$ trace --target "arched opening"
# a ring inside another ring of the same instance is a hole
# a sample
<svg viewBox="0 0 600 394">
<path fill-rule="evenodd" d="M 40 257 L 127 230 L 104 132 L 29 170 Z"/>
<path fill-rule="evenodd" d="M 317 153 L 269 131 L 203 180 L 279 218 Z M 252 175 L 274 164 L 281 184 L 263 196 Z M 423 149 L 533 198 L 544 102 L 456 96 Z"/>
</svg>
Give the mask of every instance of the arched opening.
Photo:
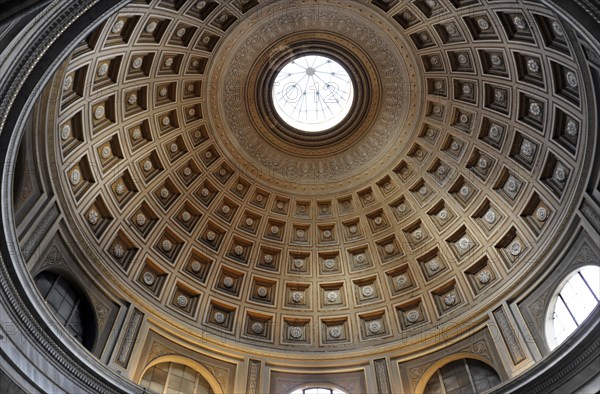
<svg viewBox="0 0 600 394">
<path fill-rule="evenodd" d="M 289 125 L 297 129 L 310 133 L 319 132 L 332 128 L 339 124 L 351 112 L 354 95 L 354 89 L 352 80 L 344 66 L 334 59 L 318 54 L 307 54 L 289 60 L 277 74 L 273 87 L 272 96 L 274 107 L 278 115 Z"/>
<path fill-rule="evenodd" d="M 95 318 L 92 306 L 81 289 L 63 275 L 50 271 L 43 271 L 36 276 L 35 281 L 37 287 L 42 297 L 60 322 L 73 337 L 84 345 L 87 349 L 91 351 L 95 341 Z"/>
<path fill-rule="evenodd" d="M 557 293 L 550 304 L 549 311 L 551 314 L 547 320 L 546 333 L 548 343 L 551 350 L 555 348 L 568 338 L 583 322 L 592 312 L 596 307 L 600 301 L 600 267 L 596 266 L 585 266 L 568 275 Z"/>
<path fill-rule="evenodd" d="M 143 375 L 140 384 L 143 387 L 147 389 L 152 393 L 161 394 L 213 394 L 214 392 L 210 384 L 198 370 L 190 366 L 184 364 L 173 362 L 161 362 L 154 365 L 147 369 Z"/>
<path fill-rule="evenodd" d="M 501 380 L 497 372 L 490 366 L 482 361 L 468 358 L 465 358 L 445 364 L 432 374 L 422 393 L 429 394 L 454 394 L 481 393 L 486 391 L 501 383 Z"/>
<path fill-rule="evenodd" d="M 308 384 L 310 385 L 305 385 L 300 388 L 296 388 L 288 394 L 347 394 L 346 392 L 327 384 Z"/>
</svg>

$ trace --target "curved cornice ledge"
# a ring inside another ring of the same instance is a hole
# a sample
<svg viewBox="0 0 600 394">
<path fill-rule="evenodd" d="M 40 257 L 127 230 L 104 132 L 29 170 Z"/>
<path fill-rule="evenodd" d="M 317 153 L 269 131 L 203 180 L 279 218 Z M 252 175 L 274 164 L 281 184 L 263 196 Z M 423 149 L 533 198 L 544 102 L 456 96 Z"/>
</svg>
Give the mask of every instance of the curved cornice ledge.
<svg viewBox="0 0 600 394">
<path fill-rule="evenodd" d="M 2 170 L 2 221 L 0 249 L 0 315 L 2 322 L 0 329 L 0 358 L 4 369 L 15 371 L 20 375 L 10 374 L 18 385 L 31 391 L 50 392 L 80 392 L 109 393 L 124 392 L 133 393 L 142 391 L 139 387 L 113 373 L 103 364 L 68 338 L 61 338 L 59 333 L 46 329 L 41 316 L 29 296 L 32 289 L 22 280 L 27 274 L 22 254 L 15 252 L 16 240 L 12 231 L 5 231 L 12 227 L 12 167 L 12 159 L 16 154 L 9 141 L 20 137 L 27 115 L 45 83 L 78 41 L 119 8 L 126 5 L 128 1 L 63 0 L 54 2 L 36 16 L 3 51 L 0 57 L 0 127 Z"/>
<path fill-rule="evenodd" d="M 7 371 L 20 387 L 32 392 L 36 391 L 45 392 L 142 393 L 141 388 L 115 373 L 81 346 L 73 338 L 64 335 L 64 329 L 51 326 L 45 307 L 32 296 L 36 290 L 31 277 L 27 271 L 25 261 L 33 249 L 27 242 L 21 252 L 15 232 L 12 197 L 12 180 L 17 146 L 34 103 L 60 64 L 82 38 L 129 1 L 107 0 L 56 0 L 32 20 L 0 54 L 0 162 L 2 166 L 0 249 L 0 350 L 1 368 Z M 572 336 L 553 352 L 538 361 L 531 369 L 494 389 L 496 393 L 516 392 L 541 393 L 564 392 L 578 389 L 590 379 L 598 379 L 598 369 L 591 366 L 598 362 L 600 343 L 600 308 L 580 327 L 578 335 Z M 557 0 L 543 0 L 540 2 L 581 21 L 579 32 L 593 45 L 597 46 L 600 33 L 597 28 L 600 20 L 600 9 L 595 0 L 576 0 L 561 3 Z M 31 238 L 39 241 L 47 229 L 63 218 L 56 208 L 49 203 L 44 217 L 38 220 L 42 223 Z M 584 188 L 583 181 L 572 196 L 578 200 Z M 246 371 L 240 371 L 237 376 L 243 376 Z M 597 159 L 592 165 L 597 167 Z M 218 103 L 219 96 L 213 102 Z"/>
<path fill-rule="evenodd" d="M 514 392 L 536 394 L 578 392 L 589 392 L 581 389 L 587 384 L 593 384 L 595 379 L 597 389 L 597 383 L 600 378 L 598 374 L 598 362 L 600 358 L 600 308 L 596 308 L 595 312 L 579 327 L 578 335 L 573 335 L 550 354 L 531 368 L 527 373 L 523 374 L 496 387 L 492 392 L 497 394 Z"/>
</svg>

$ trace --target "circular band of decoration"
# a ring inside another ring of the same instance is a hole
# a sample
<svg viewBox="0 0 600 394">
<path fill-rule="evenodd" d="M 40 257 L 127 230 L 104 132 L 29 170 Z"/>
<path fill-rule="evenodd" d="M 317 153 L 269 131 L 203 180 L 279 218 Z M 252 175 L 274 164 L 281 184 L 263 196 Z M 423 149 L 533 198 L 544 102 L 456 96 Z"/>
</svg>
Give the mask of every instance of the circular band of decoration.
<svg viewBox="0 0 600 394">
<path fill-rule="evenodd" d="M 301 190 L 311 186 L 314 193 L 330 193 L 332 189 L 345 189 L 349 183 L 360 182 L 388 167 L 403 148 L 414 123 L 421 113 L 420 108 L 414 106 L 421 92 L 421 85 L 409 85 L 410 76 L 416 73 L 416 59 L 406 49 L 410 44 L 403 35 L 394 35 L 392 29 L 383 29 L 372 22 L 380 18 L 366 7 L 358 14 L 351 2 L 340 6 L 301 4 L 291 9 L 278 2 L 269 9 L 276 17 L 256 20 L 251 18 L 237 26 L 218 46 L 219 55 L 210 66 L 207 76 L 207 120 L 211 125 L 219 148 L 223 150 L 226 157 L 239 163 L 255 180 L 275 188 Z M 272 93 L 279 72 L 291 61 L 304 56 L 320 55 L 341 64 L 351 78 L 354 94 L 349 114 L 334 127 L 315 132 L 301 130 L 283 121 L 276 111 Z"/>
<path fill-rule="evenodd" d="M 289 37 L 274 45 L 260 57 L 258 64 L 260 68 L 256 74 L 258 78 L 252 80 L 246 90 L 248 95 L 256 94 L 255 100 L 248 96 L 248 103 L 256 102 L 256 111 L 263 123 L 259 128 L 274 133 L 287 143 L 302 147 L 322 147 L 338 143 L 360 128 L 366 130 L 363 123 L 366 114 L 373 109 L 378 100 L 369 101 L 370 93 L 376 80 L 375 76 L 368 74 L 362 60 L 336 42 L 327 34 L 323 34 L 321 39 L 307 39 L 308 37 Z M 267 81 L 267 85 L 261 84 L 260 81 Z"/>
</svg>

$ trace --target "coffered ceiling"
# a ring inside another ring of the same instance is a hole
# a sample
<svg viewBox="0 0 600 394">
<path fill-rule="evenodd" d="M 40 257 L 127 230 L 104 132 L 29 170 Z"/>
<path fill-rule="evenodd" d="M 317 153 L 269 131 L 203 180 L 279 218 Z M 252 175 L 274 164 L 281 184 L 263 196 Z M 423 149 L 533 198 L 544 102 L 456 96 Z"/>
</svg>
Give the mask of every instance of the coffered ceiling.
<svg viewBox="0 0 600 394">
<path fill-rule="evenodd" d="M 534 275 L 545 267 L 545 246 L 559 236 L 587 175 L 591 152 L 586 151 L 590 118 L 585 75 L 569 36 L 574 34 L 538 2 L 490 0 L 340 1 L 135 1 L 108 20 L 74 50 L 45 92 L 49 110 L 39 122 L 45 133 L 45 161 L 58 176 L 57 188 L 73 233 L 91 252 L 87 269 L 112 281 L 124 294 L 159 319 L 192 335 L 229 339 L 248 348 L 270 347 L 294 351 L 341 350 L 379 343 L 402 347 L 420 341 L 419 333 L 441 324 L 474 321 L 519 284 L 524 275 Z M 338 129 L 316 138 L 288 129 L 270 111 L 269 82 L 283 60 L 311 50 L 337 57 L 353 74 L 357 97 L 349 119 Z"/>
</svg>

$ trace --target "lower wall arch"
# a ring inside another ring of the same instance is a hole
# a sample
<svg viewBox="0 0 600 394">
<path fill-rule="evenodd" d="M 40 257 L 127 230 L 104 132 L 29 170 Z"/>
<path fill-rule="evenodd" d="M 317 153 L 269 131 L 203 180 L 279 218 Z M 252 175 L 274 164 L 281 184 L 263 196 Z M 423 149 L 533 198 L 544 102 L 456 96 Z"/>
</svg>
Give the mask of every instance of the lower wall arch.
<svg viewBox="0 0 600 394">
<path fill-rule="evenodd" d="M 496 370 L 493 365 L 490 365 L 489 361 L 485 357 L 470 353 L 456 353 L 443 358 L 432 364 L 424 373 L 418 383 L 416 387 L 415 394 L 422 394 L 432 376 L 436 373 L 438 369 L 454 361 L 457 361 L 463 359 L 472 359 L 477 360 L 484 363 L 492 368 Z"/>
<path fill-rule="evenodd" d="M 153 360 L 144 368 L 140 377 L 140 381 L 147 371 L 154 366 L 163 363 L 175 363 L 187 366 L 198 372 L 209 384 L 214 393 L 215 394 L 225 394 L 217 380 L 205 366 L 198 362 L 182 356 L 176 355 L 166 355 L 164 356 L 160 356 Z"/>
</svg>

